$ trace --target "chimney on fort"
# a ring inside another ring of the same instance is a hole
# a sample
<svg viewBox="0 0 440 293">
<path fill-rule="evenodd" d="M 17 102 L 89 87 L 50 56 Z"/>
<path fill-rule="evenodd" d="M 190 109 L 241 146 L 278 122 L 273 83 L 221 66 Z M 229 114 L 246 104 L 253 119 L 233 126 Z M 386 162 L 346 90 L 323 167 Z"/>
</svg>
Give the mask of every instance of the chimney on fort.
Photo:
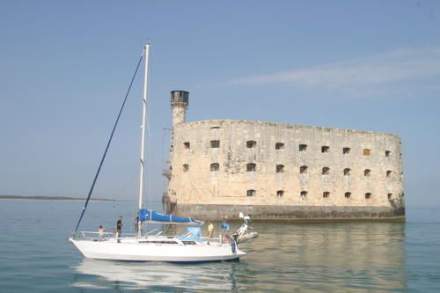
<svg viewBox="0 0 440 293">
<path fill-rule="evenodd" d="M 189 93 L 188 91 L 178 90 L 175 90 L 171 91 L 171 97 L 172 119 L 172 123 L 173 127 L 178 124 L 183 123 L 185 122 L 186 118 L 186 110 L 188 106 L 189 97 Z"/>
</svg>

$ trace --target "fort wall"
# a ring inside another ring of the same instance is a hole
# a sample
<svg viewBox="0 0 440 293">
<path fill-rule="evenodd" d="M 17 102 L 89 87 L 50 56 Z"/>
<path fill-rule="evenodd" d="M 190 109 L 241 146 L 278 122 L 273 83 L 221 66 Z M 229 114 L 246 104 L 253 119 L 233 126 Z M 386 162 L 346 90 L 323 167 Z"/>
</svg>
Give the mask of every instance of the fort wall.
<svg viewBox="0 0 440 293">
<path fill-rule="evenodd" d="M 382 133 L 273 123 L 256 121 L 218 120 L 184 122 L 174 123 L 170 163 L 171 173 L 168 191 L 169 200 L 177 205 L 176 213 L 189 213 L 193 216 L 205 219 L 235 218 L 239 209 L 252 214 L 254 219 L 277 219 L 288 220 L 332 218 L 337 219 L 400 218 L 404 217 L 402 154 L 400 138 L 394 135 Z"/>
</svg>

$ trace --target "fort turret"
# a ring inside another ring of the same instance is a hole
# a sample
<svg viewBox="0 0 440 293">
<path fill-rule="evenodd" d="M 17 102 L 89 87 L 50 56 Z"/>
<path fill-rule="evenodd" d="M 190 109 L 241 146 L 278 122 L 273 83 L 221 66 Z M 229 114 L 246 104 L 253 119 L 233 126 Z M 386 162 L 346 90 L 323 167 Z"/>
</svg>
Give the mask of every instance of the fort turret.
<svg viewBox="0 0 440 293">
<path fill-rule="evenodd" d="M 189 93 L 188 91 L 180 90 L 174 90 L 172 91 L 171 92 L 171 97 L 172 119 L 172 123 L 173 127 L 186 121 L 186 111 L 188 106 L 189 98 Z"/>
</svg>

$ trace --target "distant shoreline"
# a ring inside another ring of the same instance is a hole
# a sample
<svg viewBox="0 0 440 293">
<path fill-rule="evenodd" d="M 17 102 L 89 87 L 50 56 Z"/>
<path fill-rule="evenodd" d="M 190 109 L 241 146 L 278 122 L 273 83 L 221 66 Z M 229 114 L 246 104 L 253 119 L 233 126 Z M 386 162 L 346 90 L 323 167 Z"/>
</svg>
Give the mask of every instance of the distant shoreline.
<svg viewBox="0 0 440 293">
<path fill-rule="evenodd" d="M 79 200 L 81 201 L 86 199 L 84 198 L 75 197 L 67 196 L 30 196 L 10 195 L 0 195 L 0 200 L 5 200 L 9 199 L 18 200 Z M 91 198 L 91 200 L 96 201 L 117 201 L 113 199 L 100 198 Z"/>
</svg>

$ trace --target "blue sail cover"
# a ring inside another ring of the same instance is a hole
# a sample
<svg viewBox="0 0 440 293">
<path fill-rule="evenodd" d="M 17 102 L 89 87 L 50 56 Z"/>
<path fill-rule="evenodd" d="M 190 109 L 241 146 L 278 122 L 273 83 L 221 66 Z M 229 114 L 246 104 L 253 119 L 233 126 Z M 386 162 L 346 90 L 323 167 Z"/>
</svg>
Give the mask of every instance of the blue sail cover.
<svg viewBox="0 0 440 293">
<path fill-rule="evenodd" d="M 188 217 L 180 217 L 173 215 L 169 215 L 160 213 L 156 211 L 145 209 L 140 209 L 138 213 L 139 219 L 140 221 L 145 222 L 143 221 L 152 222 L 162 223 L 183 224 L 191 224 L 200 225 L 204 222 Z"/>
</svg>

